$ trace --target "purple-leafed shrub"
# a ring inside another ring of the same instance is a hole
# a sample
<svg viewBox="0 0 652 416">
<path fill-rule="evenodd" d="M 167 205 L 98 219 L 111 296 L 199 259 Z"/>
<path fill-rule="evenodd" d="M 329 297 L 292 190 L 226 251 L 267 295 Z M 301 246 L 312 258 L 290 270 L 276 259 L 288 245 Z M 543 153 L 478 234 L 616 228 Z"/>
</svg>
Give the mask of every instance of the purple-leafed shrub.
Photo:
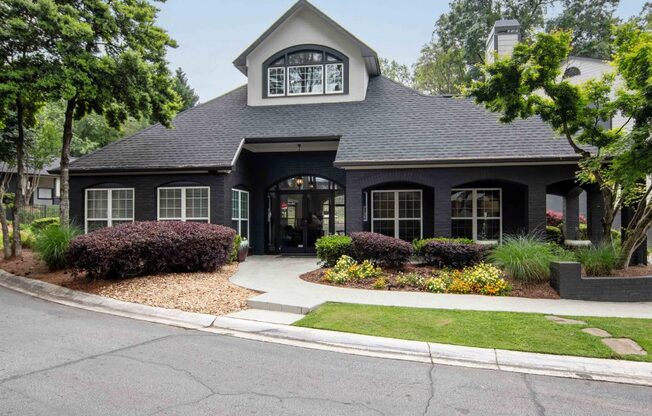
<svg viewBox="0 0 652 416">
<path fill-rule="evenodd" d="M 471 244 L 451 242 L 430 241 L 426 243 L 422 250 L 424 261 L 429 265 L 440 267 L 446 267 L 459 268 L 471 266 L 481 262 L 487 254 L 487 247 L 477 244 Z"/>
<path fill-rule="evenodd" d="M 378 265 L 397 267 L 401 267 L 409 261 L 412 255 L 413 249 L 412 244 L 402 240 L 380 234 L 368 232 L 356 232 L 351 234 L 353 245 L 353 250 L 355 258 L 362 261 L 368 260 Z"/>
<path fill-rule="evenodd" d="M 169 272 L 182 272 L 215 271 L 228 262 L 233 246 L 235 231 L 227 227 L 211 224 L 187 222 L 160 222 L 148 221 L 120 225 L 101 229 L 75 238 L 71 241 L 66 258 L 71 268 L 77 272 L 85 271 L 90 278 L 120 278 Z"/>
</svg>

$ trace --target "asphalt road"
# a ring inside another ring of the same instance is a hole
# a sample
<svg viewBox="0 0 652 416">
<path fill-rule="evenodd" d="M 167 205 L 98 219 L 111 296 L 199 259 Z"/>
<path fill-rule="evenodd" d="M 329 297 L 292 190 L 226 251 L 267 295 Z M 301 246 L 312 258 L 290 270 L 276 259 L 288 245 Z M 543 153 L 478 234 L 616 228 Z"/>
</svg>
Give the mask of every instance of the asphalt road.
<svg viewBox="0 0 652 416">
<path fill-rule="evenodd" d="M 314 415 L 610 415 L 652 415 L 652 388 L 415 363 L 363 357 L 270 344 L 146 323 L 67 307 L 39 300 L 0 288 L 0 415 L 7 415 Z"/>
</svg>

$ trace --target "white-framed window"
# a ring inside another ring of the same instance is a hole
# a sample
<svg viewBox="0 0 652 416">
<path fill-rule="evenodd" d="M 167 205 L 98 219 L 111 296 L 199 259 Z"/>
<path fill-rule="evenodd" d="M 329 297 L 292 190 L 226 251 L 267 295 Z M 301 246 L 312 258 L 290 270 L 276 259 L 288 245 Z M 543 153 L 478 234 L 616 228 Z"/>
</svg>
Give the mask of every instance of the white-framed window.
<svg viewBox="0 0 652 416">
<path fill-rule="evenodd" d="M 237 189 L 232 189 L 232 227 L 242 238 L 249 238 L 249 192 Z"/>
<path fill-rule="evenodd" d="M 302 66 L 292 66 L 288 67 L 288 95 L 304 95 L 321 94 L 324 90 L 324 69 L 323 65 L 304 65 Z"/>
<path fill-rule="evenodd" d="M 51 188 L 43 188 L 39 187 L 38 189 L 37 187 L 37 199 L 53 199 L 53 189 Z"/>
<path fill-rule="evenodd" d="M 451 190 L 451 200 L 452 236 L 456 238 L 468 238 L 481 243 L 499 243 L 502 238 L 502 190 L 498 188 L 463 188 Z"/>
<path fill-rule="evenodd" d="M 263 94 L 267 97 L 297 96 L 304 95 L 335 94 L 344 94 L 346 87 L 347 58 L 343 54 L 325 47 L 321 48 L 308 47 L 307 49 L 297 49 L 293 47 L 280 52 L 272 57 L 264 64 L 263 73 L 266 77 L 266 89 Z"/>
<path fill-rule="evenodd" d="M 55 198 L 60 198 L 60 180 L 59 178 L 55 178 L 55 189 L 54 194 Z"/>
<path fill-rule="evenodd" d="M 326 79 L 325 83 L 326 87 L 325 94 L 339 94 L 343 92 L 344 88 L 344 67 L 343 63 L 337 63 L 333 64 L 325 64 L 326 72 Z"/>
<path fill-rule="evenodd" d="M 363 206 L 362 208 L 363 222 L 367 222 L 368 220 L 368 192 L 363 192 L 363 198 L 362 202 Z"/>
<path fill-rule="evenodd" d="M 189 221 L 210 223 L 210 187 L 195 186 L 193 187 L 159 187 L 157 201 L 158 221 Z"/>
<path fill-rule="evenodd" d="M 272 97 L 281 96 L 285 96 L 285 83 L 286 85 L 285 67 L 268 67 L 268 96 Z"/>
<path fill-rule="evenodd" d="M 374 232 L 409 241 L 422 237 L 423 220 L 422 219 L 422 190 L 380 190 L 378 191 L 371 191 L 372 201 L 371 230 Z"/>
<path fill-rule="evenodd" d="M 103 227 L 109 227 L 124 223 L 134 222 L 134 188 L 91 188 L 85 190 L 85 232 L 87 233 Z"/>
</svg>

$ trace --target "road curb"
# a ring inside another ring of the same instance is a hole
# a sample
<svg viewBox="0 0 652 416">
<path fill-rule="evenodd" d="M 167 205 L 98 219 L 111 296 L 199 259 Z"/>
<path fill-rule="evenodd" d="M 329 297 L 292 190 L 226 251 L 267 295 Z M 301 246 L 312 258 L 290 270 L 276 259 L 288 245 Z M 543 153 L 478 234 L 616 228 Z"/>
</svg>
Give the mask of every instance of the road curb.
<svg viewBox="0 0 652 416">
<path fill-rule="evenodd" d="M 28 295 L 68 306 L 140 320 L 253 340 L 364 356 L 504 371 L 648 386 L 652 386 L 652 363 L 544 354 L 411 341 L 306 328 L 180 311 L 126 302 L 64 288 L 53 284 L 10 274 L 0 269 L 0 286 Z"/>
</svg>

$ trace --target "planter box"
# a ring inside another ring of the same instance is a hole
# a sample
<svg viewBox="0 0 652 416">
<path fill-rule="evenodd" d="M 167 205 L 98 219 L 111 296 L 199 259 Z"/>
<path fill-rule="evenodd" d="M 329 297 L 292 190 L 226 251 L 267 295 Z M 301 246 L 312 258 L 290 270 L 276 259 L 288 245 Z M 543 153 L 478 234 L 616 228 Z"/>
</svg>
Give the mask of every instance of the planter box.
<svg viewBox="0 0 652 416">
<path fill-rule="evenodd" d="M 551 279 L 550 284 L 559 294 L 561 298 L 594 301 L 629 302 L 652 302 L 652 276 L 630 277 L 581 277 L 581 264 L 574 262 L 553 262 L 550 267 Z"/>
</svg>

